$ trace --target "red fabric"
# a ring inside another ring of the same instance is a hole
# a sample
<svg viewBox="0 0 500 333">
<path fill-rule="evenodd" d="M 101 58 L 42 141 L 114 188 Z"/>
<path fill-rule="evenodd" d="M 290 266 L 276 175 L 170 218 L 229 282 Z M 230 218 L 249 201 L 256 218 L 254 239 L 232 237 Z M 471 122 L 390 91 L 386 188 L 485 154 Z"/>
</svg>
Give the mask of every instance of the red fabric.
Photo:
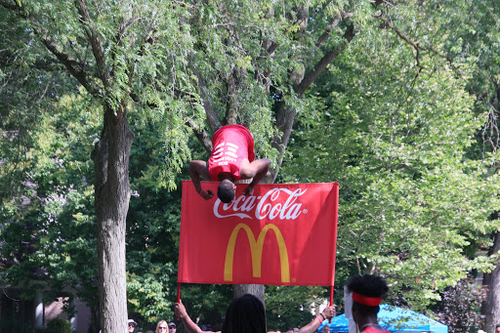
<svg viewBox="0 0 500 333">
<path fill-rule="evenodd" d="M 211 156 L 208 161 L 209 172 L 212 179 L 217 182 L 219 173 L 224 172 L 231 173 L 235 178 L 239 180 L 241 179 L 239 171 L 242 160 L 246 158 L 251 162 L 255 159 L 253 138 L 250 132 L 243 125 L 227 125 L 220 128 L 214 135 L 212 139 L 212 145 L 213 147 Z"/>
<path fill-rule="evenodd" d="M 368 306 L 377 306 L 381 304 L 382 298 L 380 297 L 369 297 L 361 295 L 355 292 L 352 293 L 352 298 L 355 302 Z"/>
<path fill-rule="evenodd" d="M 385 330 L 379 330 L 372 327 L 366 327 L 361 333 L 363 332 L 368 333 L 389 333 L 389 331 Z"/>
<path fill-rule="evenodd" d="M 304 184 L 260 184 L 255 187 L 253 196 L 245 197 L 243 191 L 247 184 L 237 184 L 235 200 L 228 204 L 224 204 L 214 198 L 206 201 L 197 194 L 191 181 L 183 181 L 183 187 L 178 282 L 187 283 L 208 283 L 290 285 L 314 285 L 333 286 L 334 281 L 338 204 L 338 183 Z M 202 182 L 202 188 L 215 191 L 218 186 L 218 182 Z"/>
</svg>

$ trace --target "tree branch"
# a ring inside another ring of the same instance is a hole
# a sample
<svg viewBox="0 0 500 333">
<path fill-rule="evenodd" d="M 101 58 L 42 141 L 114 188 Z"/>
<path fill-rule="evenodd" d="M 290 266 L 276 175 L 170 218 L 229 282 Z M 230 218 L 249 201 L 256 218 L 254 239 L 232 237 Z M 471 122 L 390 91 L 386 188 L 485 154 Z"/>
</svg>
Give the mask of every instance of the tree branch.
<svg viewBox="0 0 500 333">
<path fill-rule="evenodd" d="M 447 61 L 451 69 L 458 77 L 462 77 L 464 75 L 459 70 L 453 63 L 453 59 L 445 54 L 442 53 L 435 49 L 431 46 L 427 47 L 422 47 L 418 41 L 413 40 L 396 27 L 390 18 L 385 18 L 381 15 L 374 15 L 372 16 L 383 21 L 385 25 L 392 29 L 399 37 L 409 44 L 415 49 L 416 53 L 415 60 L 416 58 L 416 65 L 418 69 L 417 78 L 423 68 L 420 62 L 420 51 L 430 51 Z M 396 6 L 386 0 L 377 0 L 375 4 L 376 5 L 383 3 L 392 6 Z"/>
<path fill-rule="evenodd" d="M 49 36 L 48 31 L 38 20 L 37 18 L 32 15 L 28 15 L 23 12 L 23 8 L 17 5 L 14 5 L 0 1 L 0 5 L 7 9 L 14 11 L 19 16 L 29 20 L 33 27 L 35 33 L 40 36 L 40 40 L 46 47 L 58 60 L 78 81 L 81 84 L 85 87 L 88 92 L 94 96 L 98 96 L 98 91 L 94 89 L 89 81 L 84 68 L 84 64 L 77 61 L 72 57 L 59 45 Z"/>
<path fill-rule="evenodd" d="M 189 118 L 185 121 L 187 125 L 192 128 L 193 132 L 208 153 L 211 153 L 212 149 L 212 143 L 210 138 L 208 134 L 205 130 L 201 129 L 195 124 L 191 118 Z"/>
<path fill-rule="evenodd" d="M 296 114 L 296 110 L 292 107 L 288 105 L 283 98 L 277 105 L 276 118 L 276 123 L 278 130 L 272 141 L 272 145 L 278 152 L 280 157 L 278 159 L 278 168 L 282 165 L 283 153 L 287 146 L 291 133 Z M 305 77 L 301 81 L 297 86 L 294 86 L 294 90 L 300 99 L 310 86 L 335 58 L 344 50 L 346 46 L 354 37 L 354 26 L 349 23 L 343 37 L 347 41 L 337 50 L 332 50 L 328 51 Z M 321 39 L 318 45 L 321 45 L 326 38 L 325 39 Z M 350 17 L 352 14 L 345 14 L 345 17 Z M 273 176 L 275 179 L 277 172 Z"/>
<path fill-rule="evenodd" d="M 354 29 L 353 25 L 348 25 L 347 29 L 344 34 L 344 39 L 348 42 L 343 44 L 341 48 L 337 50 L 331 50 L 327 52 L 313 68 L 304 78 L 299 85 L 295 89 L 295 91 L 300 99 L 305 92 L 318 77 L 326 68 L 328 64 L 332 62 L 345 48 L 347 44 L 353 39 L 354 35 Z"/>
<path fill-rule="evenodd" d="M 296 8 L 295 9 L 297 19 L 296 23 L 298 24 L 300 29 L 298 30 L 302 33 L 304 33 L 307 29 L 309 14 L 309 6 L 307 5 L 301 5 Z"/>
<path fill-rule="evenodd" d="M 451 69 L 458 77 L 463 78 L 463 73 L 459 71 L 459 70 L 453 63 L 453 59 L 450 57 L 444 54 L 443 54 L 431 47 L 430 47 L 426 49 L 432 52 L 438 56 L 446 60 L 448 63 Z M 425 48 L 421 48 L 422 50 L 426 50 Z"/>
<path fill-rule="evenodd" d="M 11 10 L 16 11 L 16 12 L 20 10 L 20 7 L 16 6 L 18 5 L 15 5 L 1 1 L 0 3 L 0 7 L 1 6 L 7 9 Z"/>
<path fill-rule="evenodd" d="M 207 89 L 204 78 L 198 70 L 191 64 L 191 67 L 198 80 L 198 90 L 201 97 L 203 101 L 204 111 L 205 109 L 207 123 L 212 131 L 214 132 L 221 127 L 221 121 L 217 113 L 214 108 L 210 98 L 206 93 Z"/>
<path fill-rule="evenodd" d="M 115 47 L 118 46 L 122 45 L 122 41 L 123 37 L 125 34 L 125 32 L 137 22 L 141 19 L 139 18 L 132 18 L 134 19 L 127 20 L 123 19 L 120 24 L 117 35 L 115 39 L 116 40 Z M 150 37 L 151 39 L 152 33 L 154 31 L 150 31 L 147 36 L 146 39 L 146 43 Z"/>
<path fill-rule="evenodd" d="M 420 51 L 424 49 L 419 46 L 419 42 L 415 41 L 414 41 L 407 36 L 400 30 L 396 27 L 390 18 L 386 18 L 381 15 L 374 15 L 374 17 L 379 19 L 383 21 L 384 22 L 386 26 L 390 27 L 398 36 L 409 44 L 415 49 L 416 53 L 415 59 L 417 63 L 416 64 L 417 68 L 419 68 L 417 75 L 418 76 L 423 67 L 420 63 Z"/>
<path fill-rule="evenodd" d="M 80 63 L 70 56 L 67 52 L 63 51 L 61 47 L 55 43 L 53 39 L 49 36 L 47 30 L 42 27 L 37 20 L 30 16 L 29 20 L 31 20 L 33 24 L 37 25 L 40 30 L 41 38 L 42 43 L 46 46 L 49 51 L 56 56 L 56 57 L 68 70 L 92 95 L 97 95 L 97 93 L 91 86 L 87 79 L 87 76 L 84 70 L 84 65 Z"/>
<path fill-rule="evenodd" d="M 110 84 L 109 78 L 110 76 L 109 70 L 106 67 L 106 65 L 104 53 L 100 39 L 94 28 L 91 25 L 91 20 L 89 12 L 84 0 L 75 0 L 75 4 L 77 8 L 80 15 L 80 21 L 84 27 L 85 32 L 88 38 L 91 45 L 92 51 L 96 60 L 98 66 L 99 72 L 99 76 L 103 83 L 105 87 L 109 88 Z"/>
<path fill-rule="evenodd" d="M 344 20 L 353 16 L 353 14 L 351 13 L 347 13 L 342 11 L 338 11 L 335 15 L 331 23 L 328 25 L 323 33 L 318 39 L 315 44 L 318 47 L 322 45 L 327 39 L 330 35 L 331 31 L 339 24 L 341 20 Z"/>
<path fill-rule="evenodd" d="M 59 62 L 57 62 L 52 59 L 38 59 L 33 63 L 33 67 L 37 69 L 46 71 L 47 72 L 56 71 L 60 71 L 65 69 L 65 67 L 60 67 L 63 65 Z"/>
<path fill-rule="evenodd" d="M 226 114 L 225 118 L 227 124 L 237 124 L 238 106 L 238 95 L 237 88 L 239 85 L 241 80 L 240 79 L 241 71 L 238 67 L 234 67 L 231 72 L 229 76 L 228 80 L 226 80 L 227 92 Z"/>
<path fill-rule="evenodd" d="M 270 41 L 269 46 L 266 51 L 267 51 L 268 54 L 272 55 L 277 48 L 278 48 L 279 44 L 273 41 Z"/>
</svg>

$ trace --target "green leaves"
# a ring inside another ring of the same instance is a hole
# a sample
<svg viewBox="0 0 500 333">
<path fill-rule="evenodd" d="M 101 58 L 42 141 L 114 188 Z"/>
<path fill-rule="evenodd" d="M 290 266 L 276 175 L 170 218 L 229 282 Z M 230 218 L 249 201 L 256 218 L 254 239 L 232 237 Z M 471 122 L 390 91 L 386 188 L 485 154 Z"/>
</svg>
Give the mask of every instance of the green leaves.
<svg viewBox="0 0 500 333">
<path fill-rule="evenodd" d="M 129 312 L 137 314 L 147 322 L 157 322 L 161 320 L 169 320 L 173 319 L 172 301 L 170 300 L 173 290 L 168 289 L 169 283 L 169 277 L 175 274 L 171 264 L 149 266 L 147 259 L 145 265 L 141 267 L 140 275 L 132 274 L 128 274 L 127 283 L 127 296 L 129 304 Z"/>
<path fill-rule="evenodd" d="M 489 219 L 490 214 L 498 208 L 499 178 L 490 175 L 489 162 L 472 160 L 467 157 L 468 149 L 476 144 L 475 135 L 485 120 L 473 112 L 475 99 L 467 90 L 467 83 L 438 54 L 422 50 L 417 61 L 414 48 L 396 33 L 383 26 L 374 25 L 374 18 L 368 18 L 355 41 L 314 88 L 320 111 L 300 115 L 289 162 L 284 163 L 280 176 L 283 181 L 313 182 L 336 181 L 340 183 L 339 231 L 337 265 L 347 265 L 348 274 L 374 272 L 385 275 L 393 285 L 390 295 L 394 301 L 403 301 L 418 309 L 422 309 L 434 300 L 440 299 L 438 291 L 464 278 L 471 269 L 490 270 L 494 259 L 474 258 L 475 249 L 490 244 L 488 234 L 498 231 L 498 223 Z M 427 13 L 399 4 L 386 10 L 399 30 L 408 38 L 440 48 L 440 41 L 431 39 L 430 32 L 443 22 L 437 13 L 431 20 L 432 24 L 418 25 L 417 21 L 427 19 Z M 349 278 L 336 274 L 341 283 Z M 428 31 L 421 28 L 431 26 Z"/>
</svg>

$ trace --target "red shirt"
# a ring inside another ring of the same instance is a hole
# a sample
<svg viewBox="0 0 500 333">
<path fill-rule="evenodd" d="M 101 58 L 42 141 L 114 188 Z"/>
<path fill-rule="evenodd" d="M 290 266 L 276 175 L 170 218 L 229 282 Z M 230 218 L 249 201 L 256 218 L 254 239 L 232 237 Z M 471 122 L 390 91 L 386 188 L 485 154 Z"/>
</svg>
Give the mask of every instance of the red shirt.
<svg viewBox="0 0 500 333">
<path fill-rule="evenodd" d="M 214 135 L 212 139 L 212 143 L 213 147 L 210 159 L 208 161 L 208 170 L 213 181 L 218 181 L 218 175 L 222 172 L 231 173 L 237 181 L 241 179 L 239 172 L 241 163 L 243 159 L 247 158 L 251 162 L 255 159 L 254 148 L 254 143 L 252 135 L 247 128 L 241 125 L 227 125 L 220 128 Z"/>
<path fill-rule="evenodd" d="M 385 330 L 379 330 L 372 327 L 367 327 L 360 333 L 364 332 L 367 333 L 389 333 L 389 331 Z"/>
</svg>

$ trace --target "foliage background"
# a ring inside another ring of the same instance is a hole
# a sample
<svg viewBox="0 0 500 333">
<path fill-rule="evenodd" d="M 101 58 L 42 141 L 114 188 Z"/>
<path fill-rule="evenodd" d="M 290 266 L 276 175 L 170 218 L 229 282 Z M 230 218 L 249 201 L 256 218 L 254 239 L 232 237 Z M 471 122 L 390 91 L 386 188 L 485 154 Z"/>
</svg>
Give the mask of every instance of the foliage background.
<svg viewBox="0 0 500 333">
<path fill-rule="evenodd" d="M 405 1 L 394 3 L 387 1 L 271 1 L 171 2 L 168 7 L 147 1 L 104 2 L 95 8 L 97 30 L 104 36 L 112 36 L 122 13 L 142 13 L 144 26 L 134 25 L 120 49 L 109 39 L 104 42 L 115 72 L 113 98 L 128 96 L 128 120 L 135 135 L 130 162 L 131 201 L 127 221 L 127 283 L 129 312 L 145 329 L 160 319 L 171 319 L 175 299 L 180 213 L 180 181 L 187 178 L 187 160 L 206 158 L 207 153 L 186 124 L 206 129 L 206 110 L 213 107 L 225 122 L 233 115 L 252 129 L 260 155 L 271 158 L 279 170 L 277 182 L 340 182 L 341 190 L 335 300 L 341 312 L 343 285 L 352 274 L 373 273 L 384 275 L 392 285 L 388 301 L 443 318 L 457 331 L 480 328 L 479 304 L 459 311 L 467 318 L 458 323 L 444 316 L 443 302 L 453 303 L 449 290 L 475 290 L 469 276 L 491 271 L 498 257 L 477 254 L 493 245 L 493 236 L 500 228 L 491 214 L 498 209 L 498 97 L 500 5 L 494 1 Z M 0 8 L 0 156 L 1 284 L 22 286 L 23 298 L 29 299 L 38 287 L 32 280 L 45 284 L 47 301 L 67 290 L 93 308 L 93 321 L 98 318 L 95 215 L 93 197 L 93 166 L 89 157 L 102 125 L 102 102 L 66 72 L 43 47 L 33 28 L 8 9 L 14 2 L 2 1 Z M 327 289 L 267 287 L 266 302 L 270 330 L 305 325 L 311 319 L 307 309 L 327 298 Z M 56 39 L 82 59 L 92 58 L 84 40 L 72 2 L 25 1 L 23 15 L 39 12 Z M 230 286 L 194 286 L 183 287 L 183 298 L 192 316 L 213 327 L 219 323 L 232 296 Z M 291 138 L 283 159 L 271 145 L 277 125 L 276 112 L 284 102 L 296 116 Z M 310 71 L 325 50 L 343 50 L 303 95 L 298 94 L 294 78 Z M 317 39 L 340 12 L 342 19 L 325 43 L 316 48 Z M 135 44 L 145 37 L 145 23 L 158 26 L 155 43 Z M 477 294 L 462 292 L 456 306 L 478 298 Z M 134 85 L 125 85 L 128 66 L 136 68 Z M 300 10 L 307 7 L 307 28 L 302 31 Z M 350 26 L 355 26 L 355 38 L 347 43 L 344 35 Z M 277 44 L 272 56 L 261 51 L 266 43 Z"/>
</svg>

